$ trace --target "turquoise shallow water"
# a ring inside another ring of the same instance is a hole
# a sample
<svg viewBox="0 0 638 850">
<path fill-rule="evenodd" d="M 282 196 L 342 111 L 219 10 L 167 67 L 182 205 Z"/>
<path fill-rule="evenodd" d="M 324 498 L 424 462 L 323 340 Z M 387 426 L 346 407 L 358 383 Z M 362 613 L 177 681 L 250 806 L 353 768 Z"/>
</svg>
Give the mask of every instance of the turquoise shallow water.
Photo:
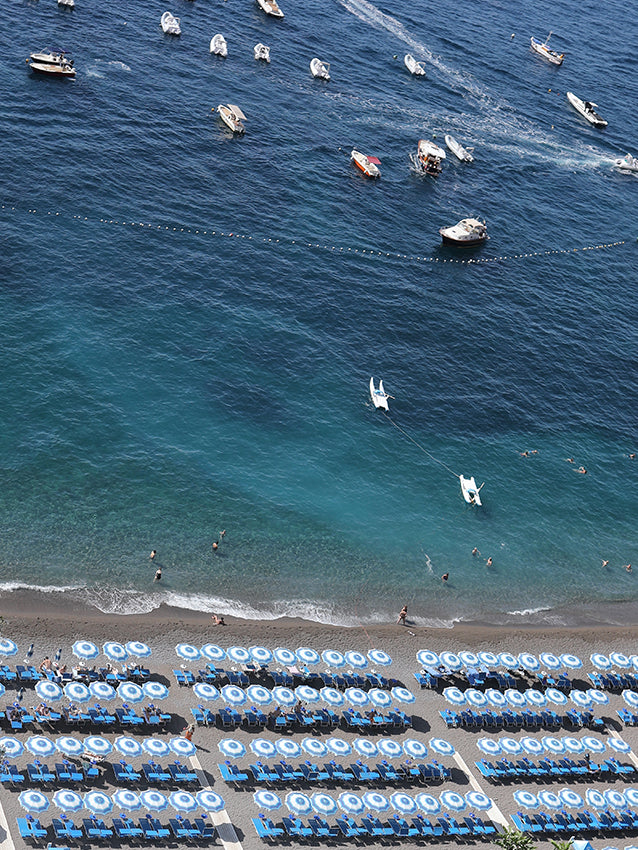
<svg viewBox="0 0 638 850">
<path fill-rule="evenodd" d="M 360 0 L 284 5 L 284 21 L 267 20 L 251 0 L 205 3 L 175 0 L 184 31 L 179 40 L 163 36 L 158 22 L 163 9 L 78 1 L 74 11 L 27 0 L 12 7 L 18 37 L 4 48 L 2 68 L 0 332 L 3 402 L 0 408 L 0 587 L 61 588 L 112 612 L 149 610 L 162 602 L 253 617 L 289 614 L 335 623 L 390 619 L 407 600 L 417 622 L 445 625 L 461 620 L 573 624 L 599 606 L 601 621 L 618 622 L 638 596 L 635 576 L 622 570 L 636 555 L 636 440 L 635 178 L 613 170 L 613 159 L 637 148 L 635 26 L 630 18 L 621 41 L 615 25 L 621 4 L 588 5 L 574 23 L 570 3 L 538 4 L 528 11 L 485 2 L 478 20 L 469 2 L 453 28 L 403 1 L 389 8 Z M 418 139 L 449 132 L 475 149 L 474 165 L 447 160 L 441 177 L 424 181 L 409 172 L 408 154 Z M 439 244 L 438 228 L 470 214 L 485 216 L 492 239 L 465 262 Z M 74 82 L 37 78 L 23 64 L 29 51 L 46 46 L 72 49 L 79 74 Z M 610 126 L 601 133 L 582 121 L 563 97 L 568 88 L 596 101 Z M 209 108 L 226 101 L 239 103 L 247 116 L 245 138 L 231 139 Z M 528 36 L 549 31 L 568 57 L 558 70 L 530 53 Z M 381 158 L 382 180 L 367 183 L 347 161 L 353 145 Z M 485 480 L 482 511 L 466 509 L 454 473 Z M 366 387 L 372 373 L 393 396 L 390 421 L 370 408 Z M 331 62 L 331 83 L 314 82 L 307 67 L 314 54 Z M 407 50 L 426 62 L 427 80 L 410 78 L 400 60 Z M 219 30 L 229 41 L 229 57 L 222 61 L 208 55 L 208 41 Z M 266 67 L 251 58 L 257 40 L 270 44 L 272 63 Z M 151 547 L 164 568 L 161 586 L 152 582 Z M 229 533 L 215 557 L 210 546 L 222 527 Z M 588 468 L 587 476 L 576 475 L 567 457 Z"/>
</svg>

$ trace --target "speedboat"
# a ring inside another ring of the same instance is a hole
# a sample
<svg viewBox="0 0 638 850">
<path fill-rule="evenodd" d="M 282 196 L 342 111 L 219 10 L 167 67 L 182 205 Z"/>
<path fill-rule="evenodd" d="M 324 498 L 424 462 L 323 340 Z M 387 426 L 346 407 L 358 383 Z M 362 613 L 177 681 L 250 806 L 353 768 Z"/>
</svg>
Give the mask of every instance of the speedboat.
<svg viewBox="0 0 638 850">
<path fill-rule="evenodd" d="M 73 78 L 76 74 L 76 70 L 73 66 L 71 61 L 62 60 L 57 62 L 49 61 L 35 61 L 31 57 L 26 61 L 32 71 L 53 76 L 62 77 L 68 77 Z M 33 56 L 38 54 L 31 54 Z"/>
<path fill-rule="evenodd" d="M 489 238 L 485 223 L 473 218 L 467 218 L 452 226 L 441 228 L 439 232 L 442 238 L 443 244 L 462 246 L 472 246 L 480 244 Z"/>
<path fill-rule="evenodd" d="M 466 502 L 471 505 L 482 506 L 480 495 L 480 489 L 484 486 L 477 487 L 474 477 L 466 478 L 461 474 L 459 477 L 463 496 Z"/>
<path fill-rule="evenodd" d="M 61 6 L 70 8 L 74 8 L 75 4 L 74 0 L 57 0 L 58 6 Z"/>
<path fill-rule="evenodd" d="M 592 102 L 582 100 L 572 93 L 568 91 L 566 95 L 568 99 L 574 108 L 593 125 L 599 127 L 603 127 L 607 126 L 608 122 L 595 112 L 596 104 Z"/>
<path fill-rule="evenodd" d="M 326 81 L 330 80 L 330 75 L 329 71 L 330 65 L 315 57 L 310 61 L 310 69 L 313 77 L 326 80 Z"/>
<path fill-rule="evenodd" d="M 406 54 L 404 58 L 404 63 L 406 67 L 410 72 L 412 74 L 416 76 L 425 76 L 426 72 L 423 63 L 416 60 L 414 58 L 411 54 Z"/>
<path fill-rule="evenodd" d="M 413 165 L 418 172 L 436 175 L 441 172 L 441 161 L 446 158 L 445 151 L 437 145 L 427 140 L 421 139 L 418 143 L 417 154 L 411 153 L 410 158 Z"/>
<path fill-rule="evenodd" d="M 461 161 L 473 162 L 474 159 L 471 153 L 459 143 L 450 135 L 445 135 L 444 139 L 447 146 L 455 155 Z"/>
<path fill-rule="evenodd" d="M 222 120 L 231 131 L 236 134 L 244 134 L 245 128 L 242 121 L 247 118 L 239 107 L 231 104 L 225 105 L 221 104 L 216 108 Z"/>
<path fill-rule="evenodd" d="M 31 53 L 27 63 L 32 62 L 41 64 L 64 65 L 69 65 L 72 67 L 74 63 L 69 53 L 62 51 L 52 51 L 44 49 L 42 51 Z"/>
<path fill-rule="evenodd" d="M 374 178 L 380 177 L 380 171 L 378 167 L 380 164 L 380 160 L 375 157 L 369 157 L 353 148 L 351 155 L 351 159 L 354 163 L 366 176 Z"/>
<path fill-rule="evenodd" d="M 271 16 L 279 18 L 283 18 L 284 14 L 278 5 L 276 0 L 257 0 L 259 5 L 265 13 Z"/>
<path fill-rule="evenodd" d="M 378 390 L 374 384 L 374 378 L 371 376 L 369 385 L 371 398 L 375 408 L 389 411 L 387 399 L 389 398 L 388 394 L 384 391 L 383 382 L 384 381 L 380 380 Z"/>
<path fill-rule="evenodd" d="M 262 43 L 258 43 L 254 48 L 254 56 L 255 60 L 262 60 L 268 63 L 270 62 L 270 47 Z"/>
<path fill-rule="evenodd" d="M 552 33 L 550 31 L 545 42 L 541 42 L 540 40 L 532 36 L 530 40 L 532 49 L 548 61 L 553 64 L 560 66 L 563 62 L 565 54 L 550 49 L 548 45 Z"/>
<path fill-rule="evenodd" d="M 210 53 L 218 55 L 222 57 L 226 57 L 228 52 L 227 43 L 224 37 L 220 32 L 219 34 L 214 35 L 210 42 Z"/>
<path fill-rule="evenodd" d="M 634 172 L 638 172 L 638 158 L 631 155 L 628 152 L 624 158 L 615 160 L 615 164 L 620 170 Z"/>
<path fill-rule="evenodd" d="M 165 34 L 177 35 L 181 35 L 180 19 L 174 16 L 170 11 L 165 11 L 161 17 L 161 26 Z"/>
</svg>

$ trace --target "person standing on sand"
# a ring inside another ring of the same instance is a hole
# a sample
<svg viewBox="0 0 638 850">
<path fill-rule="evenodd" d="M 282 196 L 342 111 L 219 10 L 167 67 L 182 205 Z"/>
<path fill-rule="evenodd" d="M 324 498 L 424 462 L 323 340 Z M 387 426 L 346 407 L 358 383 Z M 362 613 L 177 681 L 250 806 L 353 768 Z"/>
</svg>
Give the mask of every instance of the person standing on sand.
<svg viewBox="0 0 638 850">
<path fill-rule="evenodd" d="M 408 611 L 408 609 L 407 605 L 404 605 L 399 614 L 398 621 L 397 619 L 397 624 L 401 624 L 406 625 L 406 619 Z"/>
</svg>

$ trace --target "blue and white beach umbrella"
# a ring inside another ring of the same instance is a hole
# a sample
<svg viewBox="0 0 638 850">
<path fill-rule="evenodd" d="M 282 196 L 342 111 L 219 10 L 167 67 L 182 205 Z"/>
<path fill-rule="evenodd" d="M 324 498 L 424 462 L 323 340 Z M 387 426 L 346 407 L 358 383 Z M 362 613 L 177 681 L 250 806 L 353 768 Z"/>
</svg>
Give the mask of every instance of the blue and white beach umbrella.
<svg viewBox="0 0 638 850">
<path fill-rule="evenodd" d="M 297 659 L 295 653 L 290 650 L 286 648 L 279 647 L 274 650 L 274 656 L 277 662 L 285 666 L 292 665 L 296 664 Z"/>
<path fill-rule="evenodd" d="M 270 758 L 276 755 L 277 752 L 276 747 L 274 742 L 270 740 L 262 738 L 258 738 L 251 741 L 249 745 L 252 752 L 256 755 L 263 758 Z"/>
<path fill-rule="evenodd" d="M 592 663 L 597 669 L 605 671 L 610 670 L 612 666 L 612 662 L 610 660 L 608 656 L 601 653 L 594 653 L 590 655 L 590 659 Z"/>
<path fill-rule="evenodd" d="M 508 669 L 517 669 L 520 665 L 517 656 L 511 653 L 507 652 L 501 652 L 498 657 L 500 665 Z"/>
<path fill-rule="evenodd" d="M 217 793 L 207 789 L 202 789 L 196 793 L 196 799 L 198 804 L 201 808 L 211 812 L 217 812 L 222 811 L 225 807 L 225 800 Z"/>
<path fill-rule="evenodd" d="M 242 758 L 246 753 L 246 748 L 244 744 L 236 739 L 229 738 L 225 738 L 218 742 L 218 748 L 225 756 L 233 758 Z"/>
<path fill-rule="evenodd" d="M 477 654 L 470 651 L 460 651 L 458 655 L 463 664 L 467 667 L 476 667 L 481 663 Z"/>
<path fill-rule="evenodd" d="M 51 755 L 57 750 L 54 742 L 43 736 L 37 735 L 29 737 L 26 741 L 26 749 L 35 756 L 42 757 L 47 757 Z"/>
<path fill-rule="evenodd" d="M 253 793 L 253 798 L 258 807 L 270 811 L 278 810 L 282 805 L 280 797 L 271 791 L 265 789 L 261 789 Z"/>
<path fill-rule="evenodd" d="M 629 788 L 624 790 L 624 792 L 628 805 L 634 807 L 638 805 L 638 790 L 633 788 Z"/>
<path fill-rule="evenodd" d="M 524 750 L 528 753 L 532 755 L 540 755 L 545 749 L 541 741 L 535 738 L 527 736 L 521 739 L 521 744 Z"/>
<path fill-rule="evenodd" d="M 627 805 L 627 801 L 623 793 L 615 789 L 607 789 L 604 793 L 605 798 L 610 806 L 616 809 L 624 809 Z"/>
<path fill-rule="evenodd" d="M 338 737 L 331 737 L 326 740 L 326 744 L 330 752 L 338 756 L 346 756 L 351 754 L 352 750 L 351 744 L 343 739 Z"/>
<path fill-rule="evenodd" d="M 345 653 L 346 662 L 354 668 L 359 669 L 365 669 L 368 665 L 368 659 L 361 653 L 357 651 L 349 651 Z"/>
<path fill-rule="evenodd" d="M 428 793 L 422 792 L 416 795 L 415 800 L 420 810 L 429 815 L 433 815 L 438 814 L 441 810 L 441 806 L 437 798 Z"/>
<path fill-rule="evenodd" d="M 579 657 L 569 653 L 565 653 L 560 656 L 562 662 L 564 666 L 570 669 L 579 669 L 582 667 L 583 663 Z"/>
<path fill-rule="evenodd" d="M 356 752 L 366 758 L 370 758 L 378 756 L 378 749 L 376 744 L 372 740 L 364 738 L 358 738 L 353 741 L 353 746 Z"/>
<path fill-rule="evenodd" d="M 116 697 L 116 691 L 111 685 L 105 682 L 97 681 L 89 683 L 89 690 L 92 696 L 97 699 L 109 701 Z"/>
<path fill-rule="evenodd" d="M 369 698 L 367 692 L 357 687 L 350 687 L 345 690 L 346 700 L 351 704 L 357 707 L 361 707 L 369 704 Z"/>
<path fill-rule="evenodd" d="M 316 688 L 303 684 L 295 688 L 295 693 L 299 700 L 304 702 L 313 703 L 320 701 L 320 693 Z"/>
<path fill-rule="evenodd" d="M 117 693 L 118 697 L 123 700 L 130 703 L 140 703 L 144 698 L 144 692 L 140 686 L 133 682 L 125 681 L 118 684 Z"/>
<path fill-rule="evenodd" d="M 457 792 L 448 790 L 441 793 L 440 800 L 444 807 L 449 810 L 459 812 L 466 808 L 466 802 L 463 796 Z"/>
<path fill-rule="evenodd" d="M 630 658 L 631 663 L 634 670 L 638 671 L 638 655 L 631 655 Z"/>
<path fill-rule="evenodd" d="M 323 687 L 320 692 L 323 700 L 328 704 L 335 707 L 338 707 L 343 705 L 345 701 L 345 697 L 341 691 L 331 687 Z"/>
<path fill-rule="evenodd" d="M 250 662 L 251 658 L 250 652 L 247 648 L 239 646 L 232 646 L 227 649 L 226 652 L 227 657 L 232 661 L 236 663 L 243 664 Z"/>
<path fill-rule="evenodd" d="M 430 650 L 421 650 L 416 653 L 417 660 L 423 667 L 430 668 L 437 668 L 441 663 L 438 654 Z"/>
<path fill-rule="evenodd" d="M 311 756 L 320 758 L 326 756 L 328 752 L 328 749 L 325 743 L 315 738 L 306 737 L 301 742 L 302 749 Z"/>
<path fill-rule="evenodd" d="M 205 701 L 213 701 L 219 699 L 220 693 L 216 687 L 208 683 L 202 682 L 198 682 L 193 687 L 193 692 L 196 697 Z"/>
<path fill-rule="evenodd" d="M 544 667 L 549 670 L 557 670 L 563 667 L 563 663 L 559 657 L 551 653 L 547 652 L 539 653 L 539 659 Z"/>
<path fill-rule="evenodd" d="M 167 698 L 169 694 L 169 690 L 167 686 L 162 683 L 155 681 L 147 681 L 141 686 L 145 697 L 154 700 L 161 700 Z"/>
<path fill-rule="evenodd" d="M 142 749 L 153 757 L 162 757 L 169 754 L 170 750 L 167 742 L 158 738 L 145 738 L 142 743 Z"/>
<path fill-rule="evenodd" d="M 581 739 L 584 746 L 592 752 L 596 754 L 600 754 L 604 753 L 606 749 L 606 745 L 603 741 L 592 736 L 585 736 Z"/>
<path fill-rule="evenodd" d="M 48 701 L 56 701 L 61 699 L 63 692 L 62 688 L 55 682 L 46 679 L 37 682 L 35 688 L 36 694 L 42 699 Z"/>
<path fill-rule="evenodd" d="M 342 792 L 339 796 L 337 801 L 339 807 L 344 813 L 352 815 L 362 815 L 366 807 L 362 799 L 357 795 L 351 792 Z"/>
<path fill-rule="evenodd" d="M 497 739 L 491 738 L 483 737 L 477 740 L 477 747 L 484 753 L 491 756 L 494 756 L 502 753 L 501 744 Z"/>
<path fill-rule="evenodd" d="M 276 686 L 272 691 L 273 698 L 280 706 L 287 707 L 291 707 L 295 705 L 297 701 L 296 693 L 289 688 L 282 686 Z"/>
<path fill-rule="evenodd" d="M 632 666 L 632 662 L 630 658 L 623 653 L 617 652 L 612 652 L 609 656 L 610 660 L 614 666 L 623 669 L 627 669 Z"/>
<path fill-rule="evenodd" d="M 169 805 L 178 812 L 192 812 L 199 807 L 197 800 L 193 794 L 184 790 L 178 790 L 172 792 L 169 797 Z"/>
<path fill-rule="evenodd" d="M 500 691 L 493 688 L 485 690 L 485 694 L 487 698 L 489 703 L 496 708 L 504 708 L 508 706 L 507 700 L 504 694 Z"/>
<path fill-rule="evenodd" d="M 467 702 L 474 707 L 482 708 L 488 705 L 489 701 L 485 693 L 474 688 L 468 688 L 465 692 L 465 697 Z"/>
<path fill-rule="evenodd" d="M 343 668 L 346 664 L 345 656 L 341 652 L 331 649 L 327 649 L 322 652 L 322 659 L 327 666 L 336 669 Z"/>
<path fill-rule="evenodd" d="M 80 756 L 84 751 L 84 746 L 83 742 L 76 739 L 71 736 L 62 736 L 57 738 L 55 744 L 58 751 L 68 756 Z"/>
<path fill-rule="evenodd" d="M 415 739 L 407 739 L 403 741 L 403 749 L 405 754 L 409 757 L 417 759 L 426 758 L 428 753 L 427 747 L 422 741 Z"/>
<path fill-rule="evenodd" d="M 493 803 L 492 799 L 482 792 L 476 791 L 472 791 L 466 792 L 465 797 L 466 802 L 469 807 L 477 810 L 486 811 L 492 807 Z"/>
<path fill-rule="evenodd" d="M 64 811 L 76 812 L 83 808 L 84 804 L 82 796 L 74 790 L 68 789 L 58 789 L 54 794 L 52 800 L 53 804 L 58 808 Z"/>
<path fill-rule="evenodd" d="M 540 804 L 548 808 L 559 809 L 563 807 L 563 803 L 560 797 L 555 792 L 544 789 L 538 793 L 538 797 Z"/>
<path fill-rule="evenodd" d="M 372 649 L 368 651 L 367 655 L 370 661 L 374 664 L 382 666 L 388 666 L 392 664 L 392 658 L 385 652 L 381 650 L 377 649 Z"/>
<path fill-rule="evenodd" d="M 238 686 L 229 684 L 222 687 L 221 694 L 222 699 L 228 704 L 232 706 L 241 706 L 245 704 L 247 700 L 247 696 L 244 690 Z"/>
<path fill-rule="evenodd" d="M 201 646 L 201 654 L 207 659 L 212 662 L 222 662 L 226 657 L 226 652 L 223 648 L 215 644 L 209 643 Z"/>
<path fill-rule="evenodd" d="M 518 655 L 520 666 L 529 672 L 535 672 L 539 670 L 541 666 L 541 664 L 537 657 L 527 652 L 523 652 Z"/>
<path fill-rule="evenodd" d="M 86 736 L 83 743 L 86 750 L 91 753 L 100 756 L 105 756 L 111 753 L 113 749 L 113 746 L 110 741 L 103 737 L 98 735 Z"/>
<path fill-rule="evenodd" d="M 110 642 L 106 642 L 103 646 L 103 654 L 111 660 L 118 662 L 123 662 L 127 660 L 129 656 L 129 654 L 124 645 L 117 642 L 112 641 Z"/>
<path fill-rule="evenodd" d="M 16 757 L 20 756 L 24 750 L 24 744 L 16 738 L 12 736 L 5 736 L 0 739 L 0 749 L 4 751 L 5 756 Z"/>
<path fill-rule="evenodd" d="M 151 648 L 147 644 L 140 641 L 130 641 L 126 643 L 125 648 L 129 654 L 138 658 L 147 658 L 151 656 L 152 652 Z"/>
<path fill-rule="evenodd" d="M 534 688 L 529 688 L 524 691 L 525 698 L 529 704 L 535 707 L 544 707 L 547 703 L 547 698 L 545 694 L 539 690 Z"/>
<path fill-rule="evenodd" d="M 94 643 L 86 640 L 78 640 L 73 644 L 72 651 L 75 656 L 84 660 L 89 660 L 95 658 L 99 655 L 99 649 Z"/>
<path fill-rule="evenodd" d="M 490 668 L 496 668 L 499 664 L 499 659 L 498 655 L 493 652 L 489 651 L 479 651 L 478 656 L 480 663 Z"/>
<path fill-rule="evenodd" d="M 391 694 L 379 688 L 374 688 L 367 692 L 371 703 L 378 708 L 388 708 L 393 702 Z"/>
<path fill-rule="evenodd" d="M 64 693 L 66 697 L 75 702 L 84 703 L 89 701 L 91 697 L 88 687 L 80 682 L 69 682 L 64 688 Z"/>
<path fill-rule="evenodd" d="M 47 797 L 39 791 L 35 790 L 24 790 L 19 796 L 18 801 L 21 807 L 28 812 L 40 813 L 46 811 L 49 807 L 49 801 Z"/>
<path fill-rule="evenodd" d="M 169 739 L 168 743 L 170 751 L 177 755 L 185 757 L 193 756 L 196 752 L 196 747 L 193 742 L 184 737 L 174 737 Z"/>
<path fill-rule="evenodd" d="M 556 705 L 562 706 L 566 704 L 568 700 L 567 695 L 563 692 L 555 688 L 547 688 L 545 692 L 546 698 Z"/>
<path fill-rule="evenodd" d="M 510 755 L 517 755 L 521 753 L 523 748 L 519 740 L 509 737 L 500 737 L 500 743 L 501 747 L 504 752 Z"/>
<path fill-rule="evenodd" d="M 542 739 L 542 743 L 547 751 L 554 754 L 560 755 L 564 754 L 566 750 L 566 746 L 563 739 L 558 738 L 551 736 L 544 736 Z"/>
<path fill-rule="evenodd" d="M 570 692 L 569 696 L 572 702 L 576 705 L 581 708 L 591 708 L 593 701 L 590 695 L 586 691 L 575 689 Z"/>
<path fill-rule="evenodd" d="M 253 646 L 248 649 L 252 660 L 258 664 L 269 664 L 273 659 L 273 652 L 264 646 Z"/>
<path fill-rule="evenodd" d="M 562 739 L 565 746 L 566 751 L 575 754 L 579 754 L 583 752 L 585 748 L 584 745 L 580 739 L 570 736 L 566 736 Z"/>
<path fill-rule="evenodd" d="M 168 807 L 168 801 L 165 795 L 153 789 L 148 789 L 140 793 L 140 800 L 143 806 L 148 809 L 154 811 L 162 811 Z"/>
<path fill-rule="evenodd" d="M 110 796 L 99 790 L 91 790 L 84 795 L 84 804 L 85 808 L 97 815 L 105 815 L 112 811 L 113 807 L 113 802 Z"/>
<path fill-rule="evenodd" d="M 301 747 L 296 741 L 286 738 L 282 738 L 276 741 L 276 750 L 282 755 L 286 757 L 295 758 L 301 756 Z"/>
<path fill-rule="evenodd" d="M 400 743 L 393 739 L 387 738 L 381 738 L 377 743 L 378 751 L 387 758 L 400 758 L 405 753 Z"/>
<path fill-rule="evenodd" d="M 450 686 L 443 689 L 443 695 L 446 701 L 454 705 L 461 705 L 466 704 L 466 699 L 465 692 L 454 686 Z"/>
<path fill-rule="evenodd" d="M 441 755 L 446 756 L 453 756 L 455 753 L 455 747 L 449 742 L 440 738 L 430 738 L 429 743 L 432 750 Z"/>
<path fill-rule="evenodd" d="M 610 748 L 619 753 L 624 754 L 631 752 L 631 746 L 623 740 L 618 738 L 612 737 L 607 738 L 607 744 Z"/>
<path fill-rule="evenodd" d="M 338 807 L 336 802 L 333 797 L 323 792 L 314 792 L 311 796 L 311 802 L 313 810 L 320 815 L 325 816 L 331 816 L 336 814 Z"/>
<path fill-rule="evenodd" d="M 525 695 L 521 692 L 513 688 L 510 688 L 505 691 L 505 696 L 507 700 L 510 705 L 516 708 L 522 708 L 527 705 L 527 701 Z"/>
<path fill-rule="evenodd" d="M 114 793 L 112 797 L 114 803 L 121 809 L 127 811 L 137 811 L 141 806 L 141 802 L 138 794 L 130 789 L 121 788 Z"/>
<path fill-rule="evenodd" d="M 252 702 L 260 706 L 266 706 L 270 704 L 273 699 L 271 691 L 267 688 L 258 684 L 251 684 L 246 689 L 247 698 Z"/>
<path fill-rule="evenodd" d="M 137 739 L 127 736 L 120 736 L 114 740 L 114 745 L 115 749 L 124 756 L 136 757 L 142 754 L 142 745 Z"/>
<path fill-rule="evenodd" d="M 5 638 L 0 640 L 0 656 L 5 656 L 7 657 L 16 655 L 18 651 L 18 647 L 16 643 L 9 639 Z"/>
<path fill-rule="evenodd" d="M 318 652 L 311 648 L 307 647 L 299 647 L 296 652 L 297 659 L 303 664 L 317 665 L 320 662 L 321 658 Z"/>
<path fill-rule="evenodd" d="M 624 702 L 632 708 L 638 708 L 638 693 L 632 690 L 627 689 L 622 691 L 622 695 Z"/>
<path fill-rule="evenodd" d="M 368 791 L 362 794 L 362 799 L 365 805 L 369 810 L 378 812 L 380 813 L 388 811 L 390 807 L 390 800 L 385 795 L 375 791 Z"/>
<path fill-rule="evenodd" d="M 564 805 L 573 808 L 579 808 L 584 805 L 584 801 L 581 795 L 570 789 L 563 789 L 558 792 L 560 798 Z"/>
<path fill-rule="evenodd" d="M 516 803 L 528 809 L 539 808 L 539 801 L 536 795 L 526 790 L 519 789 L 513 792 L 513 797 Z"/>
<path fill-rule="evenodd" d="M 444 665 L 449 670 L 454 671 L 458 671 L 464 666 L 458 655 L 450 651 L 444 651 L 439 654 L 440 663 Z"/>
<path fill-rule="evenodd" d="M 591 699 L 595 703 L 599 705 L 604 705 L 609 703 L 609 698 L 608 694 L 603 691 L 599 689 L 594 688 L 590 688 L 585 692 Z"/>
<path fill-rule="evenodd" d="M 312 804 L 310 798 L 305 794 L 298 791 L 292 791 L 287 794 L 285 799 L 286 805 L 290 812 L 299 816 L 305 816 L 311 813 L 312 809 Z"/>
<path fill-rule="evenodd" d="M 177 655 L 187 661 L 197 661 L 201 656 L 201 650 L 190 644 L 184 643 L 176 645 L 175 650 Z"/>
<path fill-rule="evenodd" d="M 411 704 L 415 702 L 415 695 L 410 691 L 406 688 L 401 686 L 396 686 L 391 689 L 391 694 L 394 699 L 399 702 L 406 704 Z"/>
<path fill-rule="evenodd" d="M 588 804 L 600 809 L 607 808 L 607 802 L 603 794 L 596 789 L 588 788 L 585 793 L 585 797 Z"/>
</svg>

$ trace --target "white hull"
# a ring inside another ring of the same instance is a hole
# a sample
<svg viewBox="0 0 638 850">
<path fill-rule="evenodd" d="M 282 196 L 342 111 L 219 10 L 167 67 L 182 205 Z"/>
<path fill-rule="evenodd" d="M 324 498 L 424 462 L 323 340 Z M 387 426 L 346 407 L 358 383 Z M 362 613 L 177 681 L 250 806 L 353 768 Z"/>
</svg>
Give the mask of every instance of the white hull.
<svg viewBox="0 0 638 850">
<path fill-rule="evenodd" d="M 445 228 L 441 228 L 439 232 L 442 238 L 444 244 L 470 247 L 480 244 L 488 239 L 487 230 L 484 222 L 474 219 L 464 219 L 455 225 Z"/>
<path fill-rule="evenodd" d="M 459 476 L 463 497 L 468 504 L 479 506 L 482 506 L 480 495 L 480 489 L 476 484 L 474 477 L 466 478 L 463 475 Z"/>
<path fill-rule="evenodd" d="M 623 171 L 629 172 L 638 173 L 638 158 L 632 157 L 629 153 L 623 159 L 619 159 L 614 162 L 617 168 Z"/>
<path fill-rule="evenodd" d="M 234 107 L 230 104 L 226 105 L 220 104 L 216 109 L 225 125 L 234 133 L 239 135 L 244 134 L 245 130 L 242 120 L 245 116 L 238 107 Z"/>
<path fill-rule="evenodd" d="M 270 63 L 270 48 L 262 43 L 258 43 L 254 48 L 254 56 L 255 60 L 261 60 Z"/>
<path fill-rule="evenodd" d="M 313 77 L 326 80 L 326 81 L 330 80 L 329 64 L 323 62 L 317 58 L 313 58 L 310 63 L 310 69 Z"/>
<path fill-rule="evenodd" d="M 450 135 L 445 135 L 445 142 L 447 146 L 454 154 L 461 161 L 473 162 L 474 159 L 472 155 Z"/>
<path fill-rule="evenodd" d="M 410 72 L 412 74 L 416 76 L 426 76 L 426 72 L 424 67 L 422 63 L 415 60 L 411 54 L 406 54 L 404 58 L 404 63 L 406 67 Z"/>
<path fill-rule="evenodd" d="M 434 143 L 427 140 L 423 139 L 419 140 L 416 154 L 410 153 L 410 159 L 415 169 L 422 173 L 434 176 L 438 175 L 441 171 L 441 161 L 446 158 L 445 151 Z"/>
<path fill-rule="evenodd" d="M 380 177 L 380 171 L 376 164 L 370 161 L 370 160 L 365 154 L 353 149 L 351 153 L 351 159 L 355 164 L 366 176 L 374 178 Z"/>
<path fill-rule="evenodd" d="M 369 385 L 371 398 L 375 408 L 387 411 L 389 410 L 387 400 L 389 396 L 385 393 L 382 380 L 380 380 L 378 389 L 375 388 L 373 376 L 372 378 L 371 376 Z"/>
<path fill-rule="evenodd" d="M 284 17 L 284 13 L 283 13 L 275 0 L 257 0 L 259 5 L 265 13 L 273 17 L 282 18 Z"/>
<path fill-rule="evenodd" d="M 76 70 L 68 64 L 59 65 L 48 63 L 29 62 L 29 67 L 35 72 L 47 74 L 53 76 L 64 77 L 75 78 Z"/>
<path fill-rule="evenodd" d="M 228 52 L 227 43 L 225 39 L 222 34 L 217 34 L 211 39 L 210 46 L 210 53 L 213 54 L 218 55 L 222 57 L 226 57 Z"/>
<path fill-rule="evenodd" d="M 181 31 L 180 20 L 174 16 L 169 11 L 165 11 L 161 17 L 161 26 L 165 34 L 180 35 Z"/>
<path fill-rule="evenodd" d="M 609 123 L 594 111 L 596 104 L 584 101 L 579 98 L 571 92 L 567 91 L 566 95 L 572 106 L 590 123 L 598 127 L 604 127 Z"/>
<path fill-rule="evenodd" d="M 533 37 L 530 40 L 532 50 L 554 65 L 560 66 L 564 59 L 564 55 L 550 49 L 548 46 L 547 42 L 540 42 L 540 40 Z"/>
<path fill-rule="evenodd" d="M 67 53 L 63 52 L 54 53 L 43 49 L 42 51 L 30 54 L 28 62 L 34 62 L 40 64 L 50 64 L 58 66 L 67 65 L 73 67 L 73 61 Z"/>
</svg>

